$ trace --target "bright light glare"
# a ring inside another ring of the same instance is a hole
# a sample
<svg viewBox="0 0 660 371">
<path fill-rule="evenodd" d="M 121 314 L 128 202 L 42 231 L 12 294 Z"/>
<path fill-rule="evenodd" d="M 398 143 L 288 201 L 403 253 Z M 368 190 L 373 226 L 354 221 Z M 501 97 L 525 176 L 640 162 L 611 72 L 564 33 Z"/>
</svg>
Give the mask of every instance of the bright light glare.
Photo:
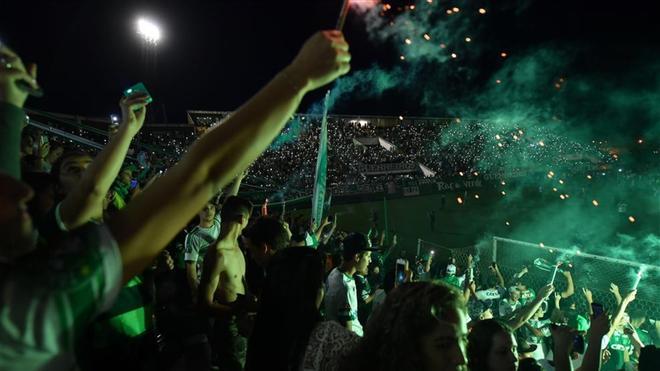
<svg viewBox="0 0 660 371">
<path fill-rule="evenodd" d="M 137 20 L 137 30 L 138 34 L 142 36 L 147 42 L 151 43 L 156 44 L 160 41 L 161 37 L 161 31 L 159 27 L 154 23 L 148 20 L 142 18 Z"/>
</svg>

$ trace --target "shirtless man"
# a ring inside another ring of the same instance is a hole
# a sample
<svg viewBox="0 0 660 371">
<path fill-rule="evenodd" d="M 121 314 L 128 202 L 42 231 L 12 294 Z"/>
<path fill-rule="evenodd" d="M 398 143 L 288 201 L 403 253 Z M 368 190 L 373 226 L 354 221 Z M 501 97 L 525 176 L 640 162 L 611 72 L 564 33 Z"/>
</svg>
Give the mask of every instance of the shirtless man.
<svg viewBox="0 0 660 371">
<path fill-rule="evenodd" d="M 240 370 L 244 369 L 247 344 L 247 339 L 239 333 L 237 322 L 249 312 L 250 306 L 245 298 L 246 292 L 245 278 L 246 266 L 244 255 L 238 244 L 238 240 L 243 230 L 247 226 L 252 206 L 249 201 L 236 197 L 229 197 L 224 204 L 221 213 L 223 224 L 219 239 L 214 247 L 209 247 L 204 260 L 204 268 L 200 285 L 200 302 L 203 308 L 215 319 L 214 330 L 215 337 L 214 352 L 221 370 Z"/>
</svg>

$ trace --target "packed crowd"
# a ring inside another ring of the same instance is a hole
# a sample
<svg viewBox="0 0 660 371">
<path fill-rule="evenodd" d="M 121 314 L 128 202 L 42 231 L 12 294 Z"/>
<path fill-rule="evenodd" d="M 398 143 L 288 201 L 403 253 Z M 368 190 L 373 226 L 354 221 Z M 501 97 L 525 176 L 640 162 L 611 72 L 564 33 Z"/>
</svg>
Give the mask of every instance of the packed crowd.
<svg viewBox="0 0 660 371">
<path fill-rule="evenodd" d="M 419 149 L 428 147 L 433 136 L 426 137 L 411 135 L 405 129 L 383 128 L 367 125 L 362 125 L 347 119 L 329 119 L 328 136 L 329 148 L 328 183 L 330 187 L 348 183 L 359 183 L 380 182 L 384 180 L 410 179 L 424 177 L 419 167 L 407 174 L 367 175 L 360 171 L 361 165 L 386 164 L 416 164 L 429 159 L 419 155 Z M 297 119 L 284 129 L 279 139 L 261 155 L 251 168 L 251 176 L 265 187 L 273 188 L 285 187 L 291 196 L 310 194 L 314 184 L 314 168 L 308 165 L 315 163 L 318 152 L 318 140 L 320 132 L 320 124 L 316 118 L 306 118 L 305 120 Z M 367 138 L 376 140 L 379 136 L 388 141 L 393 141 L 395 145 L 405 140 L 407 146 L 387 149 L 377 143 L 368 145 L 359 144 L 358 138 Z M 424 130 L 414 131 L 421 134 Z"/>
<path fill-rule="evenodd" d="M 143 126 L 149 98 L 141 93 L 123 97 L 120 102 L 123 118 L 105 146 L 96 156 L 43 140 L 42 135 L 22 134 L 25 122 L 24 104 L 30 91 L 38 90 L 35 65 L 26 66 L 8 46 L 0 45 L 0 223 L 3 240 L 0 244 L 0 369 L 15 370 L 49 369 L 324 370 L 534 370 L 538 369 L 587 370 L 631 368 L 656 369 L 659 324 L 649 333 L 643 317 L 628 309 L 637 292 L 622 293 L 616 308 L 604 308 L 593 302 L 588 288 L 581 289 L 587 309 L 580 311 L 570 271 L 563 272 L 565 290 L 556 293 L 553 284 L 531 288 L 525 282 L 525 269 L 506 282 L 496 263 L 481 273 L 469 258 L 466 266 L 433 263 L 433 255 L 411 259 L 381 232 L 338 231 L 336 217 L 310 222 L 262 206 L 260 212 L 238 194 L 247 169 L 280 133 L 306 93 L 327 84 L 349 71 L 348 45 L 339 31 L 322 31 L 309 38 L 293 61 L 239 110 L 195 141 L 176 165 L 156 172 L 125 165 L 132 141 Z"/>
</svg>

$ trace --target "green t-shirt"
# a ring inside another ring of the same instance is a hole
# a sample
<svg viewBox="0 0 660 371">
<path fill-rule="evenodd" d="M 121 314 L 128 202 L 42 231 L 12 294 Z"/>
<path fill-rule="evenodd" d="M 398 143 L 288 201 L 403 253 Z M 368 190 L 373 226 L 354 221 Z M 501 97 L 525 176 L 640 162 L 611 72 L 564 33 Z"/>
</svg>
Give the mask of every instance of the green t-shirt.
<svg viewBox="0 0 660 371">
<path fill-rule="evenodd" d="M 120 288 L 122 272 L 121 256 L 114 239 L 105 225 L 96 225 L 90 223 L 67 235 L 64 241 L 48 250 L 35 253 L 13 264 L 0 267 L 0 370 L 75 369 L 74 345 L 91 319 L 111 306 Z"/>
<path fill-rule="evenodd" d="M 87 341 L 89 346 L 96 348 L 106 348 L 123 342 L 128 338 L 132 338 L 142 335 L 152 327 L 152 322 L 153 306 L 151 302 L 151 298 L 146 296 L 146 289 L 142 277 L 136 275 L 120 290 L 113 306 L 106 312 L 100 315 L 92 326 L 93 335 Z"/>
<path fill-rule="evenodd" d="M 609 371 L 619 370 L 624 367 L 625 359 L 625 353 L 632 353 L 633 347 L 632 343 L 628 336 L 622 332 L 618 331 L 615 331 L 609 340 L 608 347 L 611 355 L 609 361 L 602 365 L 602 370 Z"/>
</svg>

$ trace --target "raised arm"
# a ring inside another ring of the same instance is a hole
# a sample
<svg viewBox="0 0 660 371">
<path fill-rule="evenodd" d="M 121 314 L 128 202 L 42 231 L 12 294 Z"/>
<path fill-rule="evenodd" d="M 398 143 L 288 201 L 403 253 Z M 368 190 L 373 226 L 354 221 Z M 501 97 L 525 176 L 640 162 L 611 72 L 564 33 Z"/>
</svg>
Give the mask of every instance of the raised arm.
<svg viewBox="0 0 660 371">
<path fill-rule="evenodd" d="M 592 306 L 593 302 L 593 296 L 591 291 L 587 288 L 582 288 L 582 291 L 584 296 L 587 303 L 588 310 L 589 316 L 593 316 L 593 310 Z"/>
<path fill-rule="evenodd" d="M 190 289 L 192 294 L 193 301 L 196 301 L 198 297 L 198 274 L 195 262 L 185 261 L 186 274 L 186 278 Z"/>
<path fill-rule="evenodd" d="M 518 272 L 514 274 L 512 278 L 514 282 L 511 283 L 514 283 L 521 278 L 526 274 L 528 273 L 528 269 L 526 266 L 522 266 L 524 267 Z"/>
<path fill-rule="evenodd" d="M 614 295 L 617 305 L 620 305 L 622 301 L 622 298 L 620 293 L 619 288 L 616 284 L 612 283 L 611 282 L 609 291 Z"/>
<path fill-rule="evenodd" d="M 321 241 L 323 233 L 323 230 L 332 223 L 329 221 L 329 217 L 325 217 L 322 222 L 314 231 L 315 236 L 317 241 Z"/>
<path fill-rule="evenodd" d="M 429 272 L 431 267 L 434 254 L 432 253 L 430 253 L 428 258 L 424 267 L 424 272 L 427 273 Z"/>
<path fill-rule="evenodd" d="M 61 204 L 60 210 L 62 221 L 67 229 L 71 230 L 84 224 L 95 218 L 100 217 L 103 211 L 103 200 L 120 171 L 130 146 L 132 140 L 139 131 L 144 123 L 146 112 L 146 96 L 143 95 L 120 99 L 120 105 L 122 112 L 122 122 L 117 133 L 103 149 L 85 171 L 80 182 L 67 195 Z"/>
<path fill-rule="evenodd" d="M 136 198 L 109 223 L 122 253 L 125 280 L 140 272 L 201 208 L 213 196 L 215 191 L 230 182 L 235 175 L 241 172 L 261 154 L 278 134 L 299 105 L 305 93 L 328 83 L 349 71 L 350 56 L 347 45 L 340 31 L 324 31 L 316 34 L 307 41 L 294 61 L 252 98 L 221 124 L 209 131 L 196 142 L 182 160 L 159 179 L 146 191 Z"/>
<path fill-rule="evenodd" d="M 589 346 L 586 349 L 582 363 L 578 371 L 599 371 L 601 367 L 602 351 L 601 346 L 602 338 L 609 332 L 610 328 L 608 313 L 604 312 L 597 317 L 591 319 L 591 325 L 588 331 L 587 336 Z"/>
<path fill-rule="evenodd" d="M 566 279 L 567 283 L 567 289 L 562 292 L 561 293 L 562 298 L 567 298 L 573 295 L 574 293 L 574 284 L 572 276 L 570 272 L 568 271 L 563 271 L 562 273 Z"/>
<path fill-rule="evenodd" d="M 637 332 L 633 327 L 628 324 L 624 327 L 624 332 L 628 337 L 633 345 L 635 357 L 638 359 L 641 352 L 641 348 L 644 348 L 644 345 L 639 336 Z"/>
<path fill-rule="evenodd" d="M 573 341 L 574 333 L 568 326 L 551 326 L 551 331 L 554 345 L 553 350 L 554 369 L 557 371 L 572 371 L 573 369 L 570 355 Z"/>
<path fill-rule="evenodd" d="M 499 286 L 504 287 L 505 287 L 505 282 L 503 277 L 499 269 L 499 267 L 497 263 L 493 262 L 493 263 L 491 266 L 497 278 Z"/>
<path fill-rule="evenodd" d="M 616 311 L 612 319 L 612 323 L 610 331 L 608 333 L 608 337 L 612 338 L 611 337 L 614 331 L 618 326 L 622 319 L 624 314 L 627 307 L 636 297 L 637 290 L 633 290 L 627 294 L 625 298 L 623 298 Z"/>
<path fill-rule="evenodd" d="M 0 171 L 20 180 L 20 151 L 21 133 L 26 118 L 23 106 L 27 98 L 28 94 L 16 85 L 20 80 L 37 88 L 36 77 L 36 65 L 30 65 L 29 72 L 24 66 L 19 56 L 5 45 L 0 42 L 0 162 Z"/>
<path fill-rule="evenodd" d="M 237 196 L 243 179 L 244 179 L 247 174 L 247 170 L 242 172 L 236 178 L 232 185 L 229 189 L 227 193 L 227 197 L 233 196 Z"/>
<path fill-rule="evenodd" d="M 327 244 L 330 239 L 334 233 L 336 229 L 337 223 L 337 215 L 335 214 L 331 223 L 332 224 L 331 228 L 329 232 L 323 235 L 322 244 Z"/>
<path fill-rule="evenodd" d="M 468 282 L 468 283 L 465 287 L 463 292 L 464 302 L 468 303 L 469 300 L 471 295 L 475 295 L 476 289 L 476 284 L 473 280 L 472 282 Z"/>
<path fill-rule="evenodd" d="M 515 316 L 510 320 L 506 322 L 511 328 L 513 330 L 520 328 L 523 324 L 529 320 L 539 308 L 543 302 L 549 297 L 554 290 L 554 286 L 550 285 L 546 285 L 541 288 L 538 293 L 535 299 L 524 307 L 517 311 Z"/>
</svg>

